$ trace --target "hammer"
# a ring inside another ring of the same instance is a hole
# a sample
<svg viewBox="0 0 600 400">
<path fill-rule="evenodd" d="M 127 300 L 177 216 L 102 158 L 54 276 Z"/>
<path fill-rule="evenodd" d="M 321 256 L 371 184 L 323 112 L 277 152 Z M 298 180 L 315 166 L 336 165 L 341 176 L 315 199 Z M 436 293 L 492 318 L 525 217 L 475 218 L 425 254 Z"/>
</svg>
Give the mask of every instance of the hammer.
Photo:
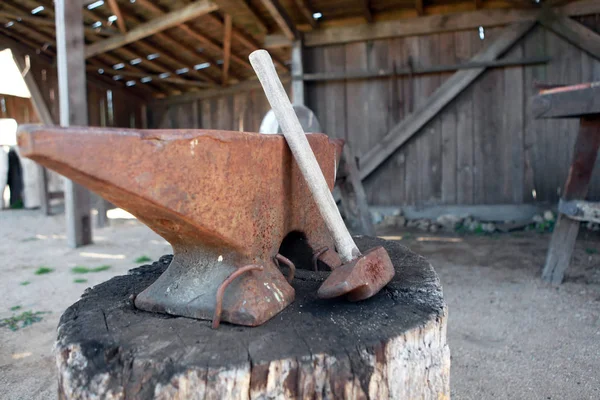
<svg viewBox="0 0 600 400">
<path fill-rule="evenodd" d="M 285 138 L 314 198 L 326 225 L 332 236 L 342 263 L 339 267 L 335 268 L 319 289 L 317 295 L 321 298 L 332 298 L 344 295 L 351 301 L 359 301 L 375 295 L 393 278 L 395 270 L 386 250 L 381 245 L 362 254 L 357 247 L 343 221 L 333 197 L 290 101 L 278 76 L 269 53 L 264 50 L 257 50 L 250 54 L 249 59 L 276 117 Z"/>
</svg>

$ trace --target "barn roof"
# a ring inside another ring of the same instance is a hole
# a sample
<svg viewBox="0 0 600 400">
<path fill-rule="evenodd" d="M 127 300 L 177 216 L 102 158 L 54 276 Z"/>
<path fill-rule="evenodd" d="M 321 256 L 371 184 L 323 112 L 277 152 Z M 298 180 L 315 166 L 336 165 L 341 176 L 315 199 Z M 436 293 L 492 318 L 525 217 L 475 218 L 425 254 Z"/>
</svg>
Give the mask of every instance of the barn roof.
<svg viewBox="0 0 600 400">
<path fill-rule="evenodd" d="M 289 71 L 291 42 L 302 33 L 308 34 L 332 27 L 363 25 L 375 21 L 395 20 L 423 15 L 446 14 L 479 9 L 535 9 L 540 0 L 257 0 L 82 0 L 86 46 L 86 69 L 97 78 L 154 97 L 162 97 L 189 92 L 200 91 L 253 79 L 254 74 L 248 61 L 248 54 L 261 47 L 268 47 L 281 74 Z M 56 52 L 53 0 L 3 0 L 0 4 L 0 34 L 36 53 L 54 59 Z M 229 64 L 227 78 L 223 75 L 224 64 Z M 227 29 L 230 17 L 231 31 Z"/>
</svg>

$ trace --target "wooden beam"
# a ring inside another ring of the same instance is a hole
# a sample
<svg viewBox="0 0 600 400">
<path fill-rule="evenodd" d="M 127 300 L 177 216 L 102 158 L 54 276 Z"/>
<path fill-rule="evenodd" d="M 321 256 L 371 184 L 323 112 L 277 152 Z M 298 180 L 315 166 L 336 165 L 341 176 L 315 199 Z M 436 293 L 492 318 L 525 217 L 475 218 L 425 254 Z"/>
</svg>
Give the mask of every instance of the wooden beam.
<svg viewBox="0 0 600 400">
<path fill-rule="evenodd" d="M 373 17 L 372 12 L 370 8 L 369 0 L 359 0 L 362 4 L 363 14 L 366 20 L 369 24 L 373 22 Z"/>
<path fill-rule="evenodd" d="M 225 18 L 224 30 L 223 49 L 223 54 L 222 85 L 227 87 L 229 75 L 229 68 L 231 52 L 232 25 L 232 19 L 230 15 L 226 13 Z"/>
<path fill-rule="evenodd" d="M 232 24 L 232 39 L 236 41 L 248 49 L 252 51 L 262 48 L 251 36 L 238 30 Z M 204 18 L 211 23 L 216 24 L 214 25 L 224 26 L 224 22 L 217 17 L 213 15 L 208 15 Z M 280 60 L 276 57 L 272 55 L 273 60 L 276 66 L 286 71 L 290 69 Z"/>
<path fill-rule="evenodd" d="M 536 118 L 569 118 L 593 115 L 600 115 L 600 84 L 593 82 L 554 88 L 542 91 L 531 99 L 531 114 Z"/>
<path fill-rule="evenodd" d="M 475 5 L 475 9 L 479 9 L 482 8 L 483 4 L 483 0 L 474 0 Z"/>
<path fill-rule="evenodd" d="M 22 35 L 18 35 L 0 26 L 0 44 L 7 48 L 15 49 L 24 54 L 34 53 L 48 63 L 53 63 L 55 55 L 50 49 L 43 50 L 42 45 L 35 43 L 35 40 L 30 40 L 22 37 Z"/>
<path fill-rule="evenodd" d="M 512 59 L 503 59 L 491 61 L 473 62 L 468 62 L 459 64 L 437 65 L 415 68 L 408 68 L 410 67 L 391 69 L 367 70 L 358 70 L 354 71 L 310 73 L 299 76 L 293 74 L 293 80 L 301 79 L 305 81 L 325 81 L 348 80 L 364 79 L 405 76 L 413 76 L 436 73 L 453 72 L 459 70 L 481 68 L 498 68 L 544 64 L 552 60 L 548 57 L 530 57 L 532 58 Z"/>
<path fill-rule="evenodd" d="M 242 1 L 238 0 L 215 0 L 220 9 L 223 13 L 231 15 L 233 20 L 234 24 L 242 27 L 246 31 L 253 35 L 260 37 L 264 36 L 268 31 L 267 27 L 262 20 L 250 6 L 246 0 Z"/>
<path fill-rule="evenodd" d="M 29 15 L 18 13 L 9 12 L 5 10 L 0 10 L 0 15 L 14 20 L 21 20 L 34 23 L 40 25 L 45 25 L 54 26 L 56 22 L 48 18 L 36 17 Z"/>
<path fill-rule="evenodd" d="M 125 34 L 127 31 L 125 21 L 116 0 L 107 0 L 110 8 L 112 12 L 117 18 L 116 22 L 118 27 L 121 32 L 121 33 Z"/>
<path fill-rule="evenodd" d="M 151 78 L 151 82 L 166 82 L 178 85 L 207 88 L 216 86 L 208 83 L 195 80 L 189 80 L 181 78 L 173 77 L 168 77 L 162 78 L 158 75 L 149 73 L 138 72 L 122 70 L 115 70 L 111 68 L 104 68 L 104 73 L 113 76 L 120 75 L 124 77 L 133 77 L 144 78 L 146 77 Z M 88 71 L 97 71 L 98 67 L 90 65 L 87 68 Z"/>
<path fill-rule="evenodd" d="M 190 59 L 203 62 L 208 62 L 216 68 L 217 64 L 216 60 L 204 54 L 199 54 L 195 49 L 189 49 L 171 35 L 166 33 L 159 33 L 155 36 L 163 46 L 177 51 L 179 55 L 184 55 Z M 164 10 L 149 0 L 137 0 L 136 3 L 139 6 L 144 8 L 155 15 L 158 16 L 164 15 Z M 204 79 L 217 84 L 219 81 L 206 72 L 193 70 L 192 75 L 200 75 Z M 214 16 L 210 14 L 206 14 L 203 18 L 219 20 Z M 199 64 L 201 62 L 194 62 Z"/>
<path fill-rule="evenodd" d="M 292 46 L 293 42 L 294 41 L 290 40 L 282 34 L 274 34 L 272 35 L 267 35 L 264 40 L 263 46 L 262 47 L 266 49 L 277 49 L 284 48 Z"/>
<path fill-rule="evenodd" d="M 56 0 L 55 5 L 57 52 L 57 59 L 61 126 L 86 126 L 88 122 L 84 37 L 82 8 L 78 0 Z M 90 212 L 90 194 L 85 188 L 65 178 L 64 190 L 65 194 L 65 211 L 67 223 L 67 241 L 72 248 L 92 243 L 92 232 Z"/>
<path fill-rule="evenodd" d="M 290 40 L 299 39 L 299 34 L 292 20 L 287 12 L 279 2 L 278 0 L 260 0 L 262 4 L 268 11 L 271 16 L 275 21 L 286 37 Z"/>
<path fill-rule="evenodd" d="M 308 0 L 294 0 L 295 3 L 298 8 L 306 20 L 312 28 L 313 29 L 317 29 L 318 27 L 318 21 L 313 18 L 313 12 L 307 1 Z"/>
<path fill-rule="evenodd" d="M 424 14 L 424 1 L 426 0 L 416 0 L 416 7 L 417 13 L 419 16 L 423 16 Z"/>
<path fill-rule="evenodd" d="M 361 179 L 364 179 L 374 171 L 401 146 L 415 134 L 478 77 L 484 72 L 486 68 L 481 68 L 458 71 L 444 82 L 421 106 L 395 126 L 370 150 L 360 157 L 359 163 Z M 474 56 L 470 61 L 475 62 L 493 61 L 504 53 L 534 26 L 536 22 L 530 21 L 506 27 L 498 38 Z"/>
<path fill-rule="evenodd" d="M 27 13 L 27 11 L 22 7 L 17 6 L 3 1 L 2 6 L 4 9 L 0 10 L 0 16 L 3 16 L 12 20 L 19 20 L 28 22 L 33 24 L 36 26 L 48 26 L 55 27 L 55 21 L 51 18 L 37 17 Z M 101 28 L 100 32 L 106 35 L 112 34 L 116 33 L 105 28 Z M 89 27 L 84 27 L 86 32 L 96 32 L 100 29 L 96 29 Z M 46 7 L 46 11 L 53 15 L 53 13 Z"/>
<path fill-rule="evenodd" d="M 182 8 L 163 15 L 148 22 L 135 27 L 125 34 L 120 35 L 103 40 L 92 44 L 86 47 L 85 52 L 86 58 L 99 54 L 113 50 L 157 33 L 181 24 L 187 21 L 217 10 L 218 8 L 211 0 L 199 0 Z"/>
<path fill-rule="evenodd" d="M 210 98 L 240 93 L 246 91 L 261 89 L 262 87 L 260 83 L 257 79 L 249 79 L 238 84 L 230 86 L 226 88 L 221 88 L 209 89 L 194 93 L 187 93 L 180 95 L 168 97 L 164 99 L 157 99 L 152 102 L 153 105 L 165 107 L 175 104 L 185 103 L 197 100 L 202 100 Z M 289 75 L 284 75 L 279 77 L 284 84 L 290 82 L 291 78 Z"/>
<path fill-rule="evenodd" d="M 208 37 L 193 30 L 187 25 L 184 24 L 177 27 L 182 30 L 186 33 L 186 34 L 213 51 L 221 53 L 223 51 L 222 47 L 213 40 Z M 236 55 L 237 54 L 232 53 L 230 57 L 234 61 L 248 69 L 252 69 L 252 68 L 248 60 Z"/>
<path fill-rule="evenodd" d="M 295 77 L 299 75 L 300 79 L 294 79 L 292 82 L 292 94 L 293 104 L 301 105 L 305 105 L 305 89 L 304 82 L 301 77 L 303 76 L 303 48 L 301 40 L 296 40 L 292 49 L 292 75 Z"/>
<path fill-rule="evenodd" d="M 598 60 L 600 60 L 600 35 L 576 21 L 564 15 L 560 15 L 549 10 L 541 14 L 539 21 L 543 26 L 561 36 L 575 46 L 587 52 Z"/>
<path fill-rule="evenodd" d="M 488 28 L 521 22 L 537 20 L 539 13 L 539 9 L 516 9 L 483 9 L 475 11 L 450 14 L 428 15 L 419 17 L 377 22 L 370 24 L 326 28 L 304 33 L 304 43 L 305 47 L 319 46 L 406 36 L 423 35 L 461 30 L 477 29 L 480 25 Z M 556 10 L 560 15 L 573 16 L 590 15 L 600 13 L 600 1 L 594 0 L 581 0 L 561 7 L 557 7 Z M 288 39 L 284 41 L 279 35 L 270 35 L 265 38 L 265 47 L 269 48 L 286 47 L 291 47 L 292 41 Z"/>
</svg>

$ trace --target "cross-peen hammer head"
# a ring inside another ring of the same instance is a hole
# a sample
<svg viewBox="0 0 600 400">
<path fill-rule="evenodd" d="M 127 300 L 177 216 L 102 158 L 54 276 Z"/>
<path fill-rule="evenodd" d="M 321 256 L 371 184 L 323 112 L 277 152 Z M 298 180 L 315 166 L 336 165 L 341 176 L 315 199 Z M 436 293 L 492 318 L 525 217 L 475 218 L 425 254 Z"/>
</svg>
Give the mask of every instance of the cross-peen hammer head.
<svg viewBox="0 0 600 400">
<path fill-rule="evenodd" d="M 346 295 L 349 301 L 358 301 L 366 299 L 375 295 L 387 284 L 391 281 L 395 273 L 395 269 L 387 252 L 383 247 L 379 246 L 370 250 L 359 257 L 334 269 L 330 275 L 320 287 L 317 294 L 319 298 L 326 299 Z"/>
</svg>

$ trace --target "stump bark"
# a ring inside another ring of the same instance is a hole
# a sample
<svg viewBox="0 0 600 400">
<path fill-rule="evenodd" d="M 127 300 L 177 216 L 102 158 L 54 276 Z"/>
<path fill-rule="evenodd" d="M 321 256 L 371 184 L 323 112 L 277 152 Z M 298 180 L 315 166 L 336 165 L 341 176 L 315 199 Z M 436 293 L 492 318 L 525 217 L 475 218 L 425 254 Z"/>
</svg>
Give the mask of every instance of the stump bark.
<svg viewBox="0 0 600 400">
<path fill-rule="evenodd" d="M 334 399 L 445 399 L 450 397 L 449 384 L 450 357 L 446 339 L 446 312 L 439 280 L 430 264 L 423 258 L 398 243 L 367 237 L 356 237 L 357 244 L 362 251 L 382 244 L 387 249 L 396 269 L 395 279 L 376 296 L 366 301 L 351 303 L 344 300 L 321 300 L 316 298 L 317 289 L 328 273 L 298 269 L 293 283 L 297 298 L 289 307 L 262 326 L 251 328 L 223 324 L 215 331 L 209 322 L 138 311 L 133 304 L 134 296 L 152 283 L 167 267 L 171 258 L 165 255 L 158 262 L 132 270 L 127 276 L 119 276 L 86 291 L 80 300 L 68 309 L 60 319 L 56 352 L 59 375 L 59 399 L 283 399 L 287 398 Z"/>
</svg>

